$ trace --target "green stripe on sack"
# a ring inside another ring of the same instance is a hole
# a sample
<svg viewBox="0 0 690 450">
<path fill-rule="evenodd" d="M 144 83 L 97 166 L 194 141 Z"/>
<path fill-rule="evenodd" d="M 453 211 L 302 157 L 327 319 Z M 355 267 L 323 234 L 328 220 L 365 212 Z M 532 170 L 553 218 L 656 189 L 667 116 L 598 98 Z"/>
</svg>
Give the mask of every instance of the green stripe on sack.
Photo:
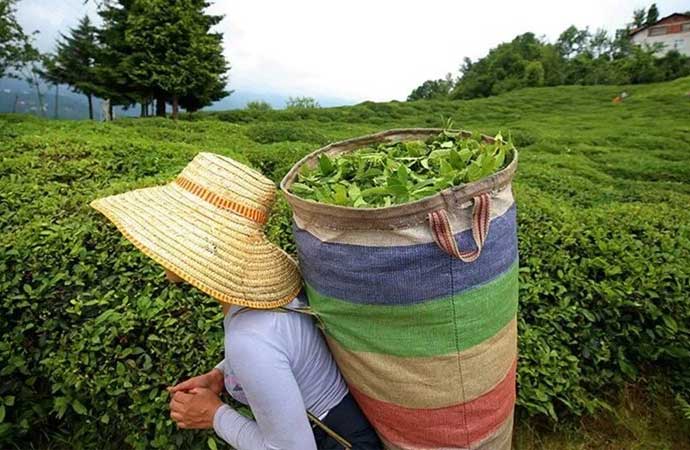
<svg viewBox="0 0 690 450">
<path fill-rule="evenodd" d="M 353 303 L 321 295 L 307 284 L 306 288 L 311 306 L 324 323 L 327 333 L 348 350 L 369 352 L 406 357 L 443 355 L 468 349 L 491 337 L 504 327 L 516 315 L 518 296 L 518 265 L 517 260 L 511 267 L 488 283 L 453 296 L 407 306 L 370 305 Z"/>
</svg>

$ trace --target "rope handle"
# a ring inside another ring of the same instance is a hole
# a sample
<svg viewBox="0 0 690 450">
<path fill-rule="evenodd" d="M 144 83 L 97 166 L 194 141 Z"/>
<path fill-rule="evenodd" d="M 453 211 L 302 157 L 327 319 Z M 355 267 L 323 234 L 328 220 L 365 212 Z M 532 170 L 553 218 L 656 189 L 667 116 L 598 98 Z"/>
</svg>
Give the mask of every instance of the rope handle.
<svg viewBox="0 0 690 450">
<path fill-rule="evenodd" d="M 472 233 L 476 247 L 474 250 L 464 252 L 459 249 L 445 208 L 428 213 L 428 219 L 433 237 L 438 247 L 451 256 L 468 263 L 475 261 L 480 255 L 488 234 L 491 205 L 490 193 L 483 193 L 473 198 L 472 229 Z"/>
</svg>

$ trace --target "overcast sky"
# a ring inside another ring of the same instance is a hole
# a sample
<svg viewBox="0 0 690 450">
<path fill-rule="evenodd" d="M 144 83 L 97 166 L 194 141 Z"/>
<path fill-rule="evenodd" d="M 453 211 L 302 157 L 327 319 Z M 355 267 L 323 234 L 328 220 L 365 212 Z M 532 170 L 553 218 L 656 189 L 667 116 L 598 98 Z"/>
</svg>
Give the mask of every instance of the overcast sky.
<svg viewBox="0 0 690 450">
<path fill-rule="evenodd" d="M 412 89 L 427 79 L 442 78 L 448 71 L 456 75 L 463 56 L 475 59 L 484 55 L 493 47 L 522 33 L 531 31 L 552 41 L 571 24 L 592 29 L 603 27 L 611 32 L 630 20 L 634 9 L 649 6 L 646 0 L 581 0 L 569 2 L 549 0 L 497 1 L 492 0 L 456 1 L 425 0 L 421 1 L 387 0 L 309 1 L 217 0 L 209 10 L 226 16 L 218 28 L 224 33 L 225 54 L 231 64 L 230 88 L 238 90 L 296 95 L 336 97 L 354 101 L 404 99 Z M 17 16 L 26 31 L 39 30 L 36 41 L 42 51 L 52 51 L 57 33 L 71 28 L 86 11 L 96 20 L 96 6 L 92 0 L 86 4 L 81 0 L 19 0 Z M 690 9 L 690 0 L 657 1 L 661 16 Z"/>
</svg>

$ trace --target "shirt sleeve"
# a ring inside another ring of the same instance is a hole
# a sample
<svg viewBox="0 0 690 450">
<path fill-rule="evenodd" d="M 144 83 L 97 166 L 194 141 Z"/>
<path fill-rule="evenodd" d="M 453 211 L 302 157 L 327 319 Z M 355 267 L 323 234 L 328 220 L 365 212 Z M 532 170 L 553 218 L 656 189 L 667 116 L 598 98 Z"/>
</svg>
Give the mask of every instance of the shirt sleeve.
<svg viewBox="0 0 690 450">
<path fill-rule="evenodd" d="M 239 450 L 317 450 L 314 436 L 308 420 L 303 399 L 286 354 L 279 345 L 258 334 L 245 332 L 233 335 L 233 344 L 228 354 L 229 361 L 238 380 L 241 384 L 256 421 L 248 419 L 226 405 L 220 406 L 214 417 L 214 429 L 219 436 L 229 444 Z"/>
</svg>

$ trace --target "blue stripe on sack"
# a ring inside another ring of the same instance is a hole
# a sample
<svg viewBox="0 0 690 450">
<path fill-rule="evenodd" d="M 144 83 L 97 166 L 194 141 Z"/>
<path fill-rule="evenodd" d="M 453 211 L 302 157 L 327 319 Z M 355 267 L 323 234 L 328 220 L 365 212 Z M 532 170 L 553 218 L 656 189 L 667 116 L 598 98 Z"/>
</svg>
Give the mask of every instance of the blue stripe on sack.
<svg viewBox="0 0 690 450">
<path fill-rule="evenodd" d="M 366 246 L 323 242 L 307 231 L 294 226 L 301 271 L 305 281 L 321 294 L 354 303 L 388 305 L 406 305 L 455 294 L 491 280 L 508 269 L 517 258 L 516 209 L 514 204 L 502 215 L 491 220 L 488 236 L 479 258 L 473 262 L 467 263 L 447 255 L 434 243 L 387 247 Z M 475 248 L 471 229 L 454 235 L 461 249 Z"/>
</svg>

